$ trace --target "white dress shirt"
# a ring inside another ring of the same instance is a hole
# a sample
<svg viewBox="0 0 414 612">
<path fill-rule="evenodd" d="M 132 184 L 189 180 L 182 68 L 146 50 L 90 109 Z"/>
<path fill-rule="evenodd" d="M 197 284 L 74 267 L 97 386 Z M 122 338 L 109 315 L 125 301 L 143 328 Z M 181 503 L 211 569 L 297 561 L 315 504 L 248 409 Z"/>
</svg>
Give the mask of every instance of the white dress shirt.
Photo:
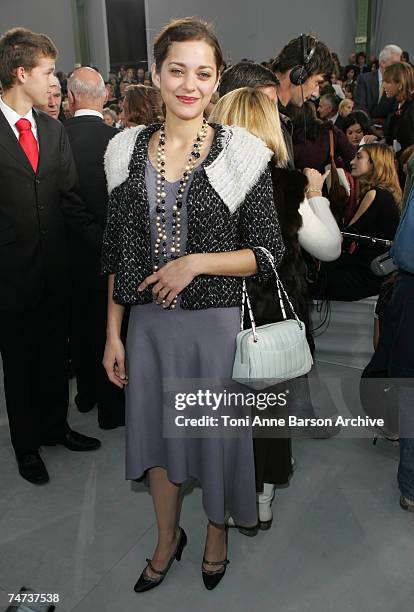
<svg viewBox="0 0 414 612">
<path fill-rule="evenodd" d="M 378 76 L 379 88 L 380 90 L 382 85 L 383 79 L 383 75 L 381 71 L 382 70 L 378 70 Z"/>
<path fill-rule="evenodd" d="M 80 109 L 76 111 L 75 112 L 74 117 L 83 116 L 93 115 L 98 117 L 102 119 L 103 121 L 103 117 L 102 113 L 92 109 Z"/>
<path fill-rule="evenodd" d="M 378 82 L 379 84 L 378 103 L 381 99 L 384 91 L 382 86 L 383 84 L 383 75 L 381 71 L 382 70 L 378 70 Z"/>
<path fill-rule="evenodd" d="M 37 127 L 36 122 L 33 115 L 32 109 L 23 117 L 19 115 L 16 111 L 7 105 L 0 96 L 0 108 L 13 131 L 13 132 L 19 141 L 19 132 L 16 126 L 16 122 L 22 118 L 27 119 L 30 121 L 32 128 L 32 133 L 38 141 L 37 132 Z"/>
<path fill-rule="evenodd" d="M 335 83 L 331 85 L 335 91 L 335 93 L 339 98 L 343 99 L 345 98 L 345 94 L 342 88 L 338 83 Z"/>
<path fill-rule="evenodd" d="M 335 125 L 336 122 L 338 118 L 339 114 L 339 112 L 335 114 L 330 120 L 333 125 Z"/>
</svg>

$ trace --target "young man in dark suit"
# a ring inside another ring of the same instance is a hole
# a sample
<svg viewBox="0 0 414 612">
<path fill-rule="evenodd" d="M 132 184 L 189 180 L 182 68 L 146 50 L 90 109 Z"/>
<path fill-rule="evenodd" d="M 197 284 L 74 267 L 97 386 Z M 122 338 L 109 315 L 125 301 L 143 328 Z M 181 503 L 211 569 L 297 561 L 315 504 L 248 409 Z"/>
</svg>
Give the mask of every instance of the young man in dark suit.
<svg viewBox="0 0 414 612">
<path fill-rule="evenodd" d="M 83 234 L 85 240 L 94 245 L 99 244 L 100 236 L 93 218 L 88 214 L 76 189 L 76 172 L 67 136 L 61 123 L 32 108 L 46 103 L 53 76 L 57 51 L 52 41 L 46 36 L 21 28 L 16 28 L 5 33 L 0 40 L 0 79 L 4 91 L 0 104 L 0 348 L 3 364 L 5 393 L 11 438 L 21 475 L 30 482 L 40 484 L 49 480 L 46 468 L 39 454 L 39 446 L 61 444 L 73 451 L 88 451 L 100 447 L 100 441 L 75 432 L 67 424 L 68 394 L 67 367 L 67 350 L 68 268 L 66 224 Z"/>
<path fill-rule="evenodd" d="M 107 281 L 100 273 L 101 249 L 92 249 L 75 233 L 71 232 L 69 236 L 70 240 L 72 283 L 71 316 L 71 347 L 77 383 L 77 394 L 75 402 L 81 412 L 88 412 L 97 403 L 99 426 L 104 429 L 111 429 L 124 424 L 124 397 L 123 390 L 110 383 L 102 364 L 106 339 Z M 103 107 L 107 95 L 104 81 L 99 73 L 92 68 L 82 67 L 74 71 L 68 81 L 68 96 L 70 108 L 74 116 L 64 123 L 70 142 L 78 172 L 80 193 L 87 208 L 96 220 L 103 234 L 106 225 L 108 198 L 103 159 L 109 140 L 118 133 L 117 129 L 106 125 L 103 120 Z"/>
</svg>

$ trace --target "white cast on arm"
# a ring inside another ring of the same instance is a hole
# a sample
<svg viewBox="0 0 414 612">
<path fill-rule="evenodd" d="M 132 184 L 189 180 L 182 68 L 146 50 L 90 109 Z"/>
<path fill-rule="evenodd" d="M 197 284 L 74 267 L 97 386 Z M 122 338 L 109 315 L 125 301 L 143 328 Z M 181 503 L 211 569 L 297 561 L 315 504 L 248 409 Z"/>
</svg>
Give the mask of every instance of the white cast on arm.
<svg viewBox="0 0 414 612">
<path fill-rule="evenodd" d="M 341 254 L 342 237 L 338 226 L 330 210 L 329 200 L 326 197 L 311 197 L 309 200 L 305 197 L 304 201 L 300 204 L 299 211 L 302 218 L 302 226 L 299 230 L 298 234 L 300 246 L 313 256 L 322 261 L 335 261 Z"/>
</svg>

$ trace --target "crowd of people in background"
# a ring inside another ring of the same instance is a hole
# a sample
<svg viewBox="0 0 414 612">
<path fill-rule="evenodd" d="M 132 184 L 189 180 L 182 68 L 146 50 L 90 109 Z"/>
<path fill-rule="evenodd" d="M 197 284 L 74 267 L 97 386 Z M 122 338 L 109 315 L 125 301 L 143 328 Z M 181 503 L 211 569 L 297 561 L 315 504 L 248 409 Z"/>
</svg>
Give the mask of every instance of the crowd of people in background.
<svg viewBox="0 0 414 612">
<path fill-rule="evenodd" d="M 224 522 L 251 536 L 256 528 L 270 528 L 275 485 L 287 484 L 294 466 L 290 439 L 228 441 L 218 454 L 212 441 L 206 441 L 202 448 L 164 439 L 160 432 L 163 377 L 208 378 L 230 369 L 235 331 L 239 327 L 239 279 L 246 276 L 260 325 L 281 319 L 281 312 L 274 310 L 272 268 L 259 245 L 271 251 L 295 308 L 305 325 L 310 351 L 315 352 L 309 314 L 311 299 L 354 301 L 379 294 L 383 313 L 385 301 L 406 318 L 405 301 L 413 292 L 411 271 L 381 279 L 370 266 L 394 239 L 414 181 L 414 69 L 406 52 L 396 45 L 386 45 L 377 58 L 353 51 L 345 65 L 317 38 L 305 34 L 288 42 L 276 57 L 260 64 L 248 59 L 224 67 L 219 44 L 209 24 L 190 18 L 171 22 L 156 38 L 152 72 L 144 62 L 112 69 L 106 81 L 96 67 L 77 66 L 68 74 L 53 71 L 57 51 L 50 38 L 21 29 L 12 30 L 0 40 L 0 72 L 3 88 L 0 104 L 0 127 L 14 152 L 12 160 L 0 150 L 5 167 L 0 184 L 8 199 L 5 209 L 21 231 L 29 246 L 13 251 L 16 235 L 6 226 L 1 247 L 13 246 L 1 265 L 2 310 L 11 313 L 14 328 L 0 317 L 0 336 L 11 437 L 22 477 L 38 485 L 50 479 L 37 449 L 44 444 L 61 444 L 74 451 L 97 450 L 101 441 L 71 430 L 67 422 L 67 361 L 70 354 L 77 384 L 76 406 L 84 414 L 97 406 L 98 425 L 105 430 L 125 425 L 125 386 L 129 384 L 127 407 L 127 477 L 135 481 L 149 471 L 160 535 L 156 551 L 134 586 L 138 593 L 159 586 L 175 557 L 179 559 L 188 539 L 177 523 L 177 487 L 191 466 L 204 482 L 204 501 L 209 520 L 202 570 L 206 588 L 216 588 L 228 564 Z M 414 511 L 414 440 L 402 440 L 399 478 L 402 508 Z M 385 344 L 387 335 L 381 332 L 375 343 L 390 355 L 390 373 L 403 378 L 414 371 L 411 346 Z M 18 46 L 39 49 L 44 71 L 32 85 L 33 65 L 17 52 Z M 291 402 L 313 414 L 306 378 L 301 392 Z M 176 480 L 166 478 L 165 457 L 176 459 Z M 39 225 L 21 205 L 30 197 L 39 215 Z M 235 153 L 244 171 L 233 177 L 234 167 L 225 156 Z M 13 303 L 24 302 L 29 294 L 34 303 L 28 315 Z M 32 292 L 23 283 L 25 265 L 31 270 Z M 18 346 L 30 343 L 22 368 L 15 334 Z M 189 252 L 180 255 L 181 235 L 188 237 Z M 50 364 L 51 387 L 41 368 L 46 359 Z M 233 467 L 224 473 L 221 451 Z M 174 288 L 165 279 L 177 269 Z M 128 326 L 128 373 L 124 352 Z M 62 270 L 67 268 L 71 280 L 66 287 Z M 41 345 L 39 333 L 48 335 L 48 346 Z M 197 85 L 186 83 L 185 69 Z M 57 401 L 61 409 L 47 418 Z M 170 53 L 174 69 L 165 67 Z M 316 437 L 328 437 L 329 432 L 319 430 Z M 165 338 L 174 349 L 163 350 Z M 203 69 L 193 64 L 201 56 Z M 395 300 L 389 289 L 396 282 Z M 37 174 L 38 163 L 47 178 Z M 193 361 L 184 357 L 192 349 Z M 170 208 L 171 225 L 165 221 Z M 35 88 L 42 81 L 44 92 Z"/>
<path fill-rule="evenodd" d="M 407 148 L 414 143 L 414 136 L 412 80 L 412 66 L 408 53 L 396 45 L 386 45 L 377 58 L 362 51 L 349 54 L 347 65 L 342 65 L 337 54 L 332 51 L 332 72 L 326 75 L 317 92 L 309 98 L 303 113 L 295 113 L 292 107 L 292 116 L 295 120 L 296 166 L 302 168 L 309 166 L 322 170 L 327 161 L 326 148 L 326 136 L 322 138 L 324 145 L 320 149 L 318 140 L 313 147 L 320 159 L 319 167 L 314 165 L 311 153 L 308 159 L 299 144 L 305 140 L 308 147 L 312 147 L 308 141 L 315 142 L 316 134 L 330 126 L 334 125 L 335 145 L 340 165 L 348 166 L 355 150 L 346 147 L 342 133 L 353 147 L 374 142 L 385 142 L 394 148 L 398 160 Z M 108 125 L 121 129 L 141 124 L 148 125 L 162 119 L 162 102 L 158 89 L 153 86 L 150 72 L 145 61 L 132 66 L 112 67 L 105 82 L 107 95 L 104 107 L 104 120 Z M 56 75 L 55 83 L 50 90 L 48 105 L 44 109 L 50 116 L 64 120 L 70 118 L 72 113 L 68 100 L 67 84 L 69 75 L 59 71 Z M 218 100 L 218 94 L 214 94 L 207 112 L 208 116 Z M 260 64 L 271 71 L 274 58 Z M 239 64 L 249 63 L 255 66 L 255 61 L 243 58 Z M 402 165 L 398 170 L 403 187 L 404 175 Z M 223 65 L 223 71 L 232 66 Z"/>
</svg>

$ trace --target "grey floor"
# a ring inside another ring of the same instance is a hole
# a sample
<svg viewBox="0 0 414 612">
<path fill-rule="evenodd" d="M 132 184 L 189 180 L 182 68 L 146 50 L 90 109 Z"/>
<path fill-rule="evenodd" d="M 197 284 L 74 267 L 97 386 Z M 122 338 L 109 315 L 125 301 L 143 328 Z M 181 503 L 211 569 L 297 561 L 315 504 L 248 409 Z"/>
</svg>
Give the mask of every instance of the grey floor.
<svg viewBox="0 0 414 612">
<path fill-rule="evenodd" d="M 297 469 L 288 488 L 278 490 L 273 507 L 275 519 L 271 530 L 249 539 L 232 529 L 229 540 L 230 565 L 224 580 L 214 592 L 207 592 L 202 585 L 200 569 L 206 520 L 202 512 L 200 490 L 196 487 L 185 496 L 181 522 L 190 538 L 181 563 L 175 563 L 162 587 L 142 595 L 134 594 L 132 587 L 155 543 L 156 530 L 150 497 L 144 487 L 124 481 L 123 429 L 100 431 L 96 422 L 96 411 L 82 416 L 71 404 L 70 421 L 72 427 L 102 439 L 102 449 L 84 454 L 71 452 L 62 447 L 51 447 L 41 451 L 52 479 L 48 485 L 36 488 L 19 477 L 10 445 L 4 399 L 0 388 L 0 459 L 2 467 L 0 510 L 0 611 L 7 607 L 7 593 L 17 592 L 24 584 L 39 593 L 59 593 L 58 611 L 95 612 L 151 610 L 214 611 L 224 608 L 228 611 L 279 610 L 285 612 L 408 611 L 413 609 L 414 515 L 402 511 L 398 504 L 399 493 L 396 478 L 399 446 L 381 439 L 374 448 L 369 437 L 361 438 L 293 441 Z M 317 339 L 318 359 L 316 375 L 323 379 L 346 375 L 357 380 L 370 352 L 371 305 L 356 305 L 350 316 L 348 308 L 333 312 L 330 330 Z M 347 335 L 347 316 L 352 318 L 354 338 L 353 349 Z M 354 330 L 359 320 L 359 334 Z"/>
</svg>

